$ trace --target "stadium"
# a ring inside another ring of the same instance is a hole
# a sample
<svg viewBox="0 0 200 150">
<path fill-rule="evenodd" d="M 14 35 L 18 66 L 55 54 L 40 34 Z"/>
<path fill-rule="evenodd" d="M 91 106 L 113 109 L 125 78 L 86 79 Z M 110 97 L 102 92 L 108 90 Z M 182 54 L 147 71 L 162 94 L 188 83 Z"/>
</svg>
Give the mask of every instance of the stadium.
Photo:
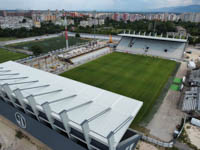
<svg viewBox="0 0 200 150">
<path fill-rule="evenodd" d="M 121 150 L 134 149 L 139 141 L 143 136 L 134 130 L 134 126 L 139 125 L 148 115 L 162 92 L 170 77 L 172 77 L 176 71 L 177 61 L 182 60 L 183 54 L 187 45 L 187 39 L 181 39 L 130 34 L 120 34 L 121 38 L 116 48 L 111 53 L 110 49 L 103 47 L 104 50 L 109 52 L 95 60 L 91 61 L 65 72 L 59 76 L 33 68 L 11 61 L 0 64 L 0 114 L 5 117 L 33 136 L 41 141 L 52 149 L 56 149 L 63 150 L 67 148 L 75 150 L 93 149 L 100 150 Z M 94 50 L 85 53 L 81 51 L 78 55 L 84 53 L 84 58 L 94 57 Z M 65 55 L 59 55 L 65 62 L 67 58 L 75 58 L 75 53 L 71 53 L 70 57 Z M 77 56 L 73 63 L 79 64 L 78 60 L 82 60 Z"/>
</svg>

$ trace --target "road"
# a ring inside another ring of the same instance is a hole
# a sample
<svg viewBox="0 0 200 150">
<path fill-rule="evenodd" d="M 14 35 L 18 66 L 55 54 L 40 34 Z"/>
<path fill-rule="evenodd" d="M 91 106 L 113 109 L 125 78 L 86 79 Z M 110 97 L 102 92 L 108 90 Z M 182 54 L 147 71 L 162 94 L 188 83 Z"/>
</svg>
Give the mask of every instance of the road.
<svg viewBox="0 0 200 150">
<path fill-rule="evenodd" d="M 183 143 L 181 143 L 177 141 L 174 146 L 179 149 L 182 150 L 192 150 L 189 146 Z"/>
<path fill-rule="evenodd" d="M 63 33 L 59 33 L 59 34 L 46 35 L 33 37 L 26 38 L 14 40 L 8 41 L 0 42 L 0 46 L 4 46 L 6 45 L 19 43 L 24 42 L 33 41 L 37 39 L 39 40 L 42 39 L 46 39 L 60 36 Z M 89 38 L 102 39 L 109 40 L 109 35 L 104 35 L 94 34 L 96 35 L 90 34 L 82 33 L 81 32 L 80 37 L 85 38 Z M 112 40 L 120 41 L 118 40 L 120 40 L 120 36 L 112 36 Z M 74 37 L 75 35 L 75 33 L 70 32 L 69 31 L 68 36 L 70 36 Z"/>
<path fill-rule="evenodd" d="M 62 34 L 54 34 L 52 35 L 47 35 L 32 37 L 20 39 L 15 40 L 7 41 L 0 42 L 0 46 L 3 46 L 11 44 L 19 43 L 24 42 L 33 41 L 37 39 L 40 40 L 41 39 L 45 39 L 50 38 L 57 37 Z"/>
</svg>

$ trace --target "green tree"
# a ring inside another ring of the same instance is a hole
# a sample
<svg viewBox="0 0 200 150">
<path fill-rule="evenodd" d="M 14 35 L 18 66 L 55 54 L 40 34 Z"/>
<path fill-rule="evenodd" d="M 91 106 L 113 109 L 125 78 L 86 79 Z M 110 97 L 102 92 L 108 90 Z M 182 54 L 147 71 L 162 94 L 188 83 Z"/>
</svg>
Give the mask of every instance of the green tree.
<svg viewBox="0 0 200 150">
<path fill-rule="evenodd" d="M 189 37 L 188 40 L 190 45 L 194 45 L 195 43 L 195 39 L 193 37 Z"/>
<path fill-rule="evenodd" d="M 200 37 L 199 37 L 195 40 L 195 44 L 200 44 Z"/>
<path fill-rule="evenodd" d="M 78 32 L 77 34 L 76 32 L 75 37 L 80 38 L 80 34 Z"/>
<path fill-rule="evenodd" d="M 30 50 L 32 51 L 35 56 L 37 56 L 41 54 L 42 52 L 42 47 L 38 45 L 35 45 L 31 46 Z"/>
<path fill-rule="evenodd" d="M 24 18 L 22 21 L 22 23 L 26 23 L 28 21 Z"/>
</svg>

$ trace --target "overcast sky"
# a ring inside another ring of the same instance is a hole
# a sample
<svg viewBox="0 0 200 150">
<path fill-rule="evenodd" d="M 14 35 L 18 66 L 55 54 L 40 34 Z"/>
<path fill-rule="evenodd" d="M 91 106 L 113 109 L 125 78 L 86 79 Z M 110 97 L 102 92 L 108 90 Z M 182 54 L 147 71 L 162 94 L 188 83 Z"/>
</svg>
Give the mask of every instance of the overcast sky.
<svg viewBox="0 0 200 150">
<path fill-rule="evenodd" d="M 200 4 L 200 0 L 0 0 L 0 9 L 41 9 L 43 10 L 48 9 L 52 9 L 79 10 L 115 10 L 130 11 L 134 11 L 141 10 L 158 8 L 163 7 L 179 6 L 186 5 Z"/>
</svg>

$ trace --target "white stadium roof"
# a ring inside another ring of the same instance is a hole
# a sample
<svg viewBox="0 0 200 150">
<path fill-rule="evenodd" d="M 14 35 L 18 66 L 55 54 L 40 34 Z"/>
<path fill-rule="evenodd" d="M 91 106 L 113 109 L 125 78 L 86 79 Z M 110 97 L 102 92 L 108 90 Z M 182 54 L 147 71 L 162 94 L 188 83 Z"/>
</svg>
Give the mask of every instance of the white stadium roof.
<svg viewBox="0 0 200 150">
<path fill-rule="evenodd" d="M 17 89 L 20 90 L 24 98 L 24 103 L 29 104 L 29 100 L 28 97 L 32 96 L 35 100 L 37 104 L 37 109 L 43 111 L 42 103 L 48 102 L 51 109 L 51 116 L 56 119 L 61 120 L 60 115 L 59 115 L 62 111 L 66 110 L 69 117 L 69 126 L 74 128 L 82 132 L 81 123 L 86 120 L 90 121 L 89 122 L 89 136 L 103 143 L 108 144 L 107 137 L 111 131 L 114 133 L 114 142 L 116 146 L 119 143 L 121 139 L 139 111 L 143 103 L 140 101 L 133 99 L 117 94 L 98 88 L 82 83 L 66 78 L 62 77 L 17 63 L 10 61 L 0 64 L 0 87 L 6 84 L 9 85 L 12 92 L 12 96 L 16 96 L 13 91 Z"/>
<path fill-rule="evenodd" d="M 161 37 L 155 36 L 151 36 L 145 35 L 147 36 L 143 35 L 129 34 L 123 34 L 125 33 L 121 34 L 118 34 L 119 36 L 126 37 L 141 38 L 146 39 L 157 40 L 168 41 L 177 42 L 181 42 L 186 43 L 187 41 L 187 39 L 181 39 L 173 38 Z"/>
</svg>

